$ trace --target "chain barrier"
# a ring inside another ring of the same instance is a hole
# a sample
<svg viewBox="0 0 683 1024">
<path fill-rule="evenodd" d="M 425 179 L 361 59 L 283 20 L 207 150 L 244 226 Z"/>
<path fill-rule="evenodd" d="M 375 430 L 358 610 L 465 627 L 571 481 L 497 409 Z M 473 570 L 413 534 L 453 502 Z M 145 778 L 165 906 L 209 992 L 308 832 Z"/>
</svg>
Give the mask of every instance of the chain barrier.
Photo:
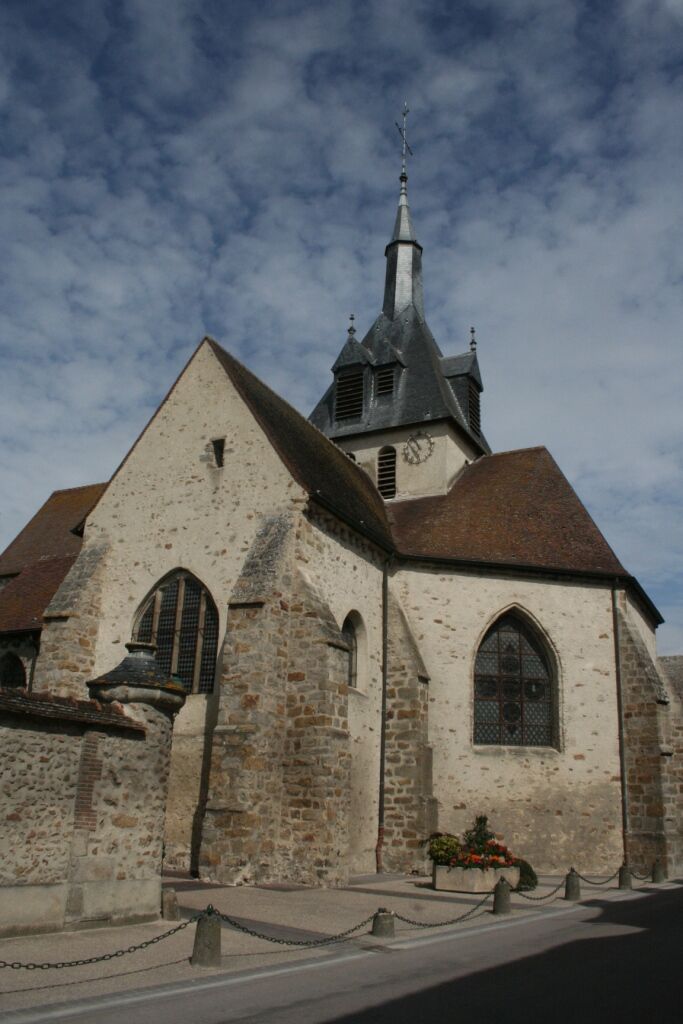
<svg viewBox="0 0 683 1024">
<path fill-rule="evenodd" d="M 643 875 L 641 875 L 629 868 L 629 871 L 632 877 L 633 878 L 639 881 L 651 880 L 651 875 L 649 872 Z"/>
<path fill-rule="evenodd" d="M 465 921 L 473 916 L 491 897 L 495 893 L 492 889 L 483 897 L 481 901 L 468 911 L 454 918 L 445 921 L 435 922 L 423 922 L 412 919 L 395 912 L 393 916 L 397 919 L 412 926 L 422 928 L 433 928 L 446 926 Z"/>
<path fill-rule="evenodd" d="M 337 934 L 320 939 L 298 940 L 274 937 L 252 929 L 209 905 L 206 912 L 209 915 L 214 914 L 234 928 L 244 933 L 275 944 L 289 946 L 310 948 L 340 941 L 367 926 L 375 917 L 374 913 L 355 925 Z"/>
<path fill-rule="evenodd" d="M 33 970 L 37 969 L 46 970 L 84 966 L 111 960 L 145 949 L 183 930 L 203 916 L 203 912 L 194 915 L 188 920 L 160 935 L 144 941 L 138 944 L 93 957 L 69 961 L 34 963 L 11 962 L 0 960 L 0 969 L 4 968 Z"/>
<path fill-rule="evenodd" d="M 578 875 L 579 879 L 587 884 L 594 886 L 600 886 L 609 884 L 612 881 L 619 875 L 621 868 L 619 868 L 610 876 L 603 880 L 592 880 L 584 876 L 577 872 L 574 872 Z"/>
<path fill-rule="evenodd" d="M 513 890 L 513 894 L 520 896 L 525 899 L 531 901 L 536 901 L 538 902 L 547 900 L 555 896 L 558 892 L 565 884 L 565 879 L 562 879 L 556 887 L 548 893 L 538 896 L 532 896 L 523 891 L 517 890 Z"/>
</svg>

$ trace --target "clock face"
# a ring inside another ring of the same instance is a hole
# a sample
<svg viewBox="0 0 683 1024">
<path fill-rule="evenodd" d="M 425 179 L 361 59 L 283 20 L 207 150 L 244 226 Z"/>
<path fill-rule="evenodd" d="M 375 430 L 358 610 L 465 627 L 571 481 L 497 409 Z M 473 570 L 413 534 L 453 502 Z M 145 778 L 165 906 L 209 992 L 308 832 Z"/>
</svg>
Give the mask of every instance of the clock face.
<svg viewBox="0 0 683 1024">
<path fill-rule="evenodd" d="M 419 431 L 409 436 L 403 448 L 403 456 L 406 462 L 412 465 L 417 465 L 427 460 L 432 454 L 434 447 L 434 441 L 430 435 L 423 431 Z"/>
</svg>

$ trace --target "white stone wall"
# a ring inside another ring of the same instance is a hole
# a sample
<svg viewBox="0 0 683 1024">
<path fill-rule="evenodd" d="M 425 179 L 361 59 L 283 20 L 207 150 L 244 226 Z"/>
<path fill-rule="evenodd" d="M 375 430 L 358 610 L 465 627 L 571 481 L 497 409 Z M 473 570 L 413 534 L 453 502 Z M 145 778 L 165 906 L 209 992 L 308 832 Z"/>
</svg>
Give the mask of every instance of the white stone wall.
<svg viewBox="0 0 683 1024">
<path fill-rule="evenodd" d="M 446 422 L 431 423 L 427 422 L 421 426 L 399 428 L 389 431 L 339 440 L 339 444 L 345 451 L 354 453 L 356 460 L 376 483 L 377 477 L 377 457 L 381 448 L 388 445 L 395 447 L 397 452 L 396 473 L 397 492 L 396 499 L 446 493 L 465 464 L 478 456 L 474 448 Z M 404 447 L 409 438 L 417 432 L 429 434 L 434 446 L 431 455 L 423 462 L 411 464 L 404 457 Z"/>
<path fill-rule="evenodd" d="M 620 776 L 615 668 L 610 589 L 583 585 L 486 577 L 480 574 L 449 573 L 403 569 L 398 578 L 403 603 L 430 675 L 429 739 L 434 751 L 434 794 L 439 804 L 439 829 L 459 833 L 470 824 L 476 814 L 487 814 L 494 829 L 503 835 L 513 850 L 541 870 L 565 871 L 572 863 L 581 871 L 603 871 L 617 868 L 622 856 Z M 474 657 L 485 632 L 501 613 L 515 606 L 542 629 L 558 664 L 560 748 L 473 746 L 472 739 Z"/>
<path fill-rule="evenodd" d="M 364 627 L 359 639 L 357 688 L 348 690 L 348 716 L 351 751 L 351 800 L 349 841 L 351 874 L 372 872 L 375 868 L 375 848 L 377 839 L 382 676 L 382 579 L 381 556 L 369 545 L 346 529 L 335 526 L 329 517 L 322 517 L 302 532 L 297 554 L 300 569 L 321 595 L 331 610 L 340 629 L 350 611 L 360 614 Z"/>
</svg>

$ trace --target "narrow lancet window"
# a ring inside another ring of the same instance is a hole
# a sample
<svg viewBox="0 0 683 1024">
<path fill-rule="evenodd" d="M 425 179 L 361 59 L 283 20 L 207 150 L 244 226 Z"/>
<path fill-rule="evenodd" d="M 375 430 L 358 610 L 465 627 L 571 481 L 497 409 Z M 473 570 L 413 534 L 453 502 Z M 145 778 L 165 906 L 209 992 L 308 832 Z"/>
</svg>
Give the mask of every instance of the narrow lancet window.
<svg viewBox="0 0 683 1024">
<path fill-rule="evenodd" d="M 358 642 L 356 629 L 350 615 L 345 620 L 342 627 L 342 636 L 348 648 L 347 675 L 347 682 L 348 686 L 356 688 L 357 684 L 357 676 Z"/>
</svg>

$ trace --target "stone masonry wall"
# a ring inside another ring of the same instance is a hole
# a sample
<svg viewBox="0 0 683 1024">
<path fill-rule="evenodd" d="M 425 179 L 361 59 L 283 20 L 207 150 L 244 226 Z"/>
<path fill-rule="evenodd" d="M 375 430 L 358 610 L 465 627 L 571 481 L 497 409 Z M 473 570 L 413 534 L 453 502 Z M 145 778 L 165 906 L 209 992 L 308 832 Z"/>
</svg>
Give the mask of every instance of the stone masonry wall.
<svg viewBox="0 0 683 1024">
<path fill-rule="evenodd" d="M 680 704 L 665 678 L 658 669 L 623 603 L 619 615 L 621 679 L 622 690 L 628 818 L 627 849 L 630 864 L 637 871 L 648 871 L 655 860 L 660 859 L 672 875 L 683 869 L 683 826 L 681 811 L 683 788 L 683 729 Z"/>
<path fill-rule="evenodd" d="M 40 654 L 36 663 L 33 689 L 46 690 L 61 696 L 87 697 L 86 681 L 94 676 L 95 652 L 100 620 L 102 590 L 104 581 L 104 564 L 107 548 L 105 544 L 86 541 L 76 561 L 54 596 L 44 615 L 44 623 L 40 643 Z"/>
<path fill-rule="evenodd" d="M 423 870 L 425 863 L 425 838 L 437 828 L 437 807 L 432 795 L 432 752 L 428 740 L 428 675 L 404 613 L 396 597 L 390 593 L 388 613 L 388 651 L 385 778 L 385 817 L 383 865 L 386 870 L 400 871 Z"/>
<path fill-rule="evenodd" d="M 347 878 L 348 814 L 348 768 L 347 687 L 342 673 L 341 634 L 327 606 L 300 573 L 292 569 L 292 525 L 283 518 L 275 518 L 263 530 L 246 563 L 229 608 L 222 666 L 220 702 L 211 753 L 210 778 L 199 865 L 202 877 L 228 881 L 272 881 L 284 879 L 312 884 L 334 884 Z"/>
</svg>

